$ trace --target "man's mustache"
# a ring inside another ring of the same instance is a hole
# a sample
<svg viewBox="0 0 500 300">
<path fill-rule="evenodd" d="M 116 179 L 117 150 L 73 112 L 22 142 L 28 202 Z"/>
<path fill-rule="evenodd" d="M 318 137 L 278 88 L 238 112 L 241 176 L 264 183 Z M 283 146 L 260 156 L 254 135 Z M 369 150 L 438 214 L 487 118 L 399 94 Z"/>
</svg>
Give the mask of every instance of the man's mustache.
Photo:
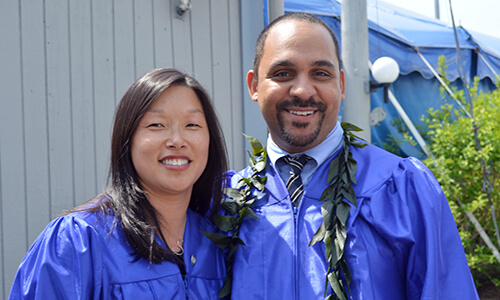
<svg viewBox="0 0 500 300">
<path fill-rule="evenodd" d="M 303 100 L 299 98 L 295 97 L 292 99 L 286 100 L 281 102 L 276 105 L 276 108 L 278 111 L 291 108 L 292 107 L 311 108 L 315 108 L 319 111 L 322 112 L 326 111 L 326 105 L 322 102 L 315 101 L 314 99 L 310 98 L 306 100 Z"/>
</svg>

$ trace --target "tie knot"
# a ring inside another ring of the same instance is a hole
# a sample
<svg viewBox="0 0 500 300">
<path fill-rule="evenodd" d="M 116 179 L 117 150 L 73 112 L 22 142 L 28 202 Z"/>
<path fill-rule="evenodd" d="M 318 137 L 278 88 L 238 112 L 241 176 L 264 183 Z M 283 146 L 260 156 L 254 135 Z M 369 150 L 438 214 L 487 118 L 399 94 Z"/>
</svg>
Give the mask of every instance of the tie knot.
<svg viewBox="0 0 500 300">
<path fill-rule="evenodd" d="M 304 154 L 300 154 L 293 157 L 289 156 L 284 156 L 284 159 L 286 163 L 290 165 L 292 172 L 296 174 L 300 174 L 304 166 L 304 165 L 312 158 Z"/>
</svg>

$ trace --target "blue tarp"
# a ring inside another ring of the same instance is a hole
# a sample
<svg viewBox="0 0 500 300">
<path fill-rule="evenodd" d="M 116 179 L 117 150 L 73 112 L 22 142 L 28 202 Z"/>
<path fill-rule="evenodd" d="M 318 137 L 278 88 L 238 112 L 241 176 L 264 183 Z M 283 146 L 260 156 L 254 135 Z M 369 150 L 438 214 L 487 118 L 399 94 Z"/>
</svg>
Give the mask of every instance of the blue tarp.
<svg viewBox="0 0 500 300">
<path fill-rule="evenodd" d="M 459 77 L 456 66 L 456 44 L 453 27 L 439 20 L 418 14 L 381 1 L 368 0 L 367 10 L 370 46 L 370 58 L 372 62 L 381 56 L 390 54 L 399 64 L 402 74 L 408 74 L 414 71 L 419 71 L 426 79 L 434 76 L 416 53 L 415 48 L 423 54 L 433 67 L 437 68 L 438 57 L 443 54 L 447 58 L 448 66 L 448 77 L 452 82 Z M 499 75 L 500 73 L 500 39 L 477 33 L 471 33 L 461 27 L 457 27 L 457 35 L 466 69 L 470 72 L 468 76 L 488 77 L 494 82 L 494 76 L 490 69 L 483 63 L 477 64 L 477 71 L 470 68 L 476 68 L 472 63 L 475 50 L 479 51 L 492 66 Z M 294 0 L 285 0 L 285 12 L 309 12 L 321 17 L 333 28 L 338 30 L 337 34 L 340 40 L 340 32 L 341 2 L 337 0 L 312 0 L 308 1 Z"/>
<path fill-rule="evenodd" d="M 480 89 L 487 92 L 495 88 L 495 73 L 500 75 L 500 39 L 469 31 L 461 27 L 457 27 L 457 36 L 461 51 L 463 67 L 459 73 L 457 66 L 458 60 L 454 30 L 452 26 L 441 21 L 406 10 L 379 0 L 367 0 L 367 10 L 369 33 L 369 58 L 372 63 L 381 56 L 390 56 L 399 63 L 401 75 L 391 88 L 394 94 L 412 121 L 418 125 L 422 115 L 426 115 L 426 110 L 432 107 L 438 109 L 443 103 L 439 90 L 440 84 L 418 54 L 417 50 L 426 58 L 433 68 L 437 70 L 439 56 L 443 55 L 446 59 L 447 67 L 447 76 L 454 86 L 460 89 L 463 85 L 459 75 L 469 83 L 476 76 L 480 78 Z M 285 13 L 296 12 L 308 12 L 316 15 L 324 20 L 333 30 L 341 43 L 341 1 L 335 0 L 284 0 L 285 8 Z M 383 94 L 381 90 L 371 94 L 371 108 L 382 107 L 387 112 L 387 118 L 378 125 L 372 127 L 372 142 L 380 146 L 387 141 L 388 135 L 400 136 L 392 121 L 400 116 L 392 105 L 383 102 Z M 404 144 L 401 148 L 401 154 L 405 156 L 409 155 L 423 158 L 423 153 L 408 144 Z"/>
</svg>

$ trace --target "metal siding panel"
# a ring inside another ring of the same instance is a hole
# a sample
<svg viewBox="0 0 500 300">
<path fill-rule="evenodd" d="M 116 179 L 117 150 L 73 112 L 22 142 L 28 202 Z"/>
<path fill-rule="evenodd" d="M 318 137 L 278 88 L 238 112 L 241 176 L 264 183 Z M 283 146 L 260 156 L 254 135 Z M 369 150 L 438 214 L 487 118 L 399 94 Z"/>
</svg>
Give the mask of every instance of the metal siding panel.
<svg viewBox="0 0 500 300">
<path fill-rule="evenodd" d="M 154 0 L 153 5 L 154 31 L 155 60 L 155 67 L 162 68 L 169 68 L 173 67 L 173 52 L 172 33 L 171 6 L 170 1 L 164 0 Z"/>
<path fill-rule="evenodd" d="M 2 95 L 0 105 L 0 144 L 2 148 L 0 152 L 0 164 L 1 168 L 0 181 L 0 194 L 1 226 L 2 242 L 0 246 L 1 263 L 0 286 L 0 295 L 7 298 L 17 268 L 27 246 L 26 210 L 25 193 L 25 176 L 23 122 L 23 105 L 22 101 L 21 68 L 20 16 L 19 5 L 16 1 L 1 1 L 0 8 L 0 33 L 3 45 L 9 45 L 9 47 L 2 47 L 2 55 L 0 55 L 0 64 L 3 70 L 9 70 L 0 73 L 0 79 L 2 90 Z"/>
<path fill-rule="evenodd" d="M 232 107 L 231 115 L 232 121 L 232 143 L 227 146 L 232 148 L 233 155 L 230 168 L 238 170 L 243 168 L 245 164 L 244 138 L 242 134 L 243 130 L 243 93 L 247 92 L 243 88 L 242 83 L 245 79 L 241 66 L 241 29 L 240 22 L 241 18 L 239 1 L 227 0 L 228 3 L 230 50 L 231 63 L 230 68 L 230 89 L 231 97 L 230 99 Z"/>
<path fill-rule="evenodd" d="M 252 1 L 240 0 L 241 8 L 241 26 L 242 42 L 241 46 L 242 52 L 242 66 L 244 75 L 248 71 L 253 68 L 254 46 L 260 31 L 264 28 L 263 1 Z M 243 132 L 260 140 L 263 144 L 266 143 L 267 135 L 267 126 L 257 103 L 253 102 L 248 93 L 246 88 L 244 88 L 243 105 L 244 118 L 243 121 Z M 245 145 L 247 150 L 251 150 L 250 143 L 246 142 Z M 243 81 L 243 86 L 246 87 L 246 78 Z"/>
<path fill-rule="evenodd" d="M 115 105 L 116 106 L 129 87 L 135 80 L 140 75 L 136 73 L 135 60 L 135 51 L 134 18 L 134 7 L 133 0 L 121 0 L 114 5 L 114 47 L 115 85 L 116 94 Z"/>
<path fill-rule="evenodd" d="M 152 0 L 146 1 L 142 0 L 134 2 L 134 20 L 136 59 L 135 58 L 136 64 L 137 78 L 152 70 L 155 66 L 154 62 L 153 19 L 153 7 Z"/>
<path fill-rule="evenodd" d="M 27 207 L 28 245 L 32 244 L 35 239 L 51 219 L 50 212 L 49 167 L 48 156 L 48 123 L 46 89 L 44 23 L 44 7 L 42 1 L 33 1 L 29 3 L 21 1 L 22 59 L 22 71 L 24 114 L 25 157 L 26 171 L 26 195 Z"/>
<path fill-rule="evenodd" d="M 46 4 L 46 31 L 47 71 L 48 112 L 50 185 L 51 201 L 51 216 L 54 217 L 74 205 L 73 182 L 73 154 L 71 116 L 71 107 L 69 41 L 69 28 L 68 3 L 63 1 L 53 2 L 49 0 Z"/>
<path fill-rule="evenodd" d="M 218 99 L 213 98 L 214 94 L 213 92 L 212 63 L 212 38 L 210 14 L 210 1 L 202 0 L 192 1 L 192 9 L 189 13 L 191 14 L 192 38 L 193 66 L 194 69 L 193 74 L 207 90 L 211 96 L 217 108 Z"/>
<path fill-rule="evenodd" d="M 106 176 L 109 163 L 110 150 L 110 143 L 112 128 L 112 121 L 115 109 L 115 95 L 114 58 L 115 48 L 114 50 L 113 11 L 112 0 L 94 0 L 92 3 L 92 17 L 93 71 L 93 84 L 94 88 L 93 93 L 95 112 L 95 142 L 97 177 L 97 181 L 100 185 L 106 182 Z"/>
<path fill-rule="evenodd" d="M 91 21 L 91 6 L 89 1 L 69 1 L 70 27 L 70 66 L 72 113 L 71 111 L 72 123 L 73 159 L 74 170 L 73 174 L 75 205 L 83 203 L 94 196 L 101 189 L 102 183 L 97 181 L 96 166 L 95 137 L 94 110 L 92 76 L 92 44 Z"/>
<path fill-rule="evenodd" d="M 213 85 L 214 92 L 213 96 L 216 100 L 218 113 L 220 117 L 221 125 L 224 131 L 225 138 L 228 145 L 232 145 L 233 129 L 231 116 L 232 112 L 231 94 L 229 85 L 231 81 L 230 56 L 229 29 L 228 9 L 226 0 L 212 0 L 210 7 L 211 19 L 212 43 L 213 47 L 212 54 L 213 65 L 212 63 Z M 231 159 L 233 156 L 233 148 L 228 146 L 228 154 Z"/>
<path fill-rule="evenodd" d="M 172 37 L 173 49 L 174 67 L 191 75 L 193 71 L 191 32 L 191 13 L 187 12 L 180 18 L 176 17 L 176 6 L 178 3 L 178 1 L 171 1 L 171 15 L 173 32 Z"/>
<path fill-rule="evenodd" d="M 101 191 L 105 184 L 108 166 L 112 120 L 117 102 L 136 78 L 155 67 L 175 67 L 193 75 L 211 92 L 227 139 L 231 165 L 238 165 L 238 154 L 232 149 L 241 149 L 242 105 L 240 101 L 242 90 L 240 56 L 240 4 L 230 0 L 193 0 L 193 10 L 178 18 L 175 11 L 178 0 L 129 0 L 47 1 L 39 0 L 28 4 L 23 1 L 0 1 L 0 35 L 4 46 L 0 57 L 2 89 L 4 93 L 0 106 L 0 295 L 7 298 L 16 269 L 29 245 L 51 218 L 68 208 L 81 203 Z"/>
</svg>

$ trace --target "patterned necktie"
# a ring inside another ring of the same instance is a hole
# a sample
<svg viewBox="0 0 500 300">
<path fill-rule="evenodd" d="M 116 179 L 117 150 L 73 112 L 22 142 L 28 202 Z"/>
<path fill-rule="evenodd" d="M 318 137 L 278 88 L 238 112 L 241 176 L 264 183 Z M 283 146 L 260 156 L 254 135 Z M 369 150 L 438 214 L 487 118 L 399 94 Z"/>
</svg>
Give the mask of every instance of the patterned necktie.
<svg viewBox="0 0 500 300">
<path fill-rule="evenodd" d="M 312 158 L 304 154 L 301 154 L 293 157 L 287 156 L 282 157 L 290 167 L 290 176 L 286 184 L 291 200 L 294 206 L 298 206 L 300 200 L 303 193 L 303 186 L 300 174 L 304 166 L 304 165 Z"/>
</svg>

